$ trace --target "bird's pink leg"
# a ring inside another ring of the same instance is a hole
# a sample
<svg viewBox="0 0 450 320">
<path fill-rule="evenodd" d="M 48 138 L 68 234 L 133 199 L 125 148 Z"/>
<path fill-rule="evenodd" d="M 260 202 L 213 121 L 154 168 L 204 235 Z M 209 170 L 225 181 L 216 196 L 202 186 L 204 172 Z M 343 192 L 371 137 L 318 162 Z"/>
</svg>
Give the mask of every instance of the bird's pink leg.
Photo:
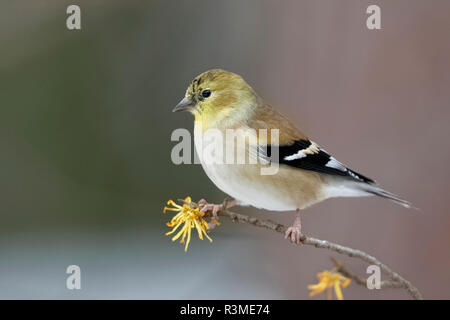
<svg viewBox="0 0 450 320">
<path fill-rule="evenodd" d="M 224 210 L 232 207 L 238 204 L 238 201 L 236 200 L 225 201 L 224 203 L 220 204 L 213 204 L 209 203 L 204 199 L 198 200 L 198 204 L 201 208 L 200 212 L 204 212 L 211 211 L 212 213 L 212 219 L 218 221 L 218 213 L 222 210 Z M 209 230 L 213 229 L 216 225 L 217 224 L 212 221 L 208 223 L 209 229 Z"/>
<path fill-rule="evenodd" d="M 296 211 L 296 217 L 292 226 L 288 228 L 287 229 L 285 233 L 285 239 L 289 239 L 292 243 L 296 244 L 300 244 L 301 236 L 301 225 L 300 212 L 298 208 Z"/>
</svg>

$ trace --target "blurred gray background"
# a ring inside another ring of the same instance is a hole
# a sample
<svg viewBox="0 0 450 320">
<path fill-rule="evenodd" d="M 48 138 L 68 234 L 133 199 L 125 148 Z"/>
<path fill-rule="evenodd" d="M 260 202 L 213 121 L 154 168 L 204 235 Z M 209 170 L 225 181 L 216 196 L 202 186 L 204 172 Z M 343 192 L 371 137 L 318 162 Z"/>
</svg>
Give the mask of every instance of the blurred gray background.
<svg viewBox="0 0 450 320">
<path fill-rule="evenodd" d="M 193 238 L 188 252 L 165 236 L 167 216 L 161 212 L 166 200 L 189 196 L 221 202 L 224 195 L 214 187 L 198 165 L 176 166 L 170 162 L 171 132 L 178 127 L 192 129 L 194 119 L 188 114 L 171 114 L 171 109 L 180 100 L 193 76 L 216 66 L 241 74 L 261 95 L 300 125 L 309 135 L 346 164 L 413 202 L 421 211 L 407 210 L 383 199 L 332 199 L 304 211 L 303 231 L 309 235 L 367 251 L 413 282 L 427 298 L 450 299 L 449 134 L 450 104 L 450 1 L 363 1 L 359 0 L 331 1 L 75 1 L 82 9 L 82 31 L 69 31 L 66 27 L 66 8 L 73 1 L 1 1 L 0 10 L 0 298 L 41 299 L 117 299 L 228 298 L 309 299 L 307 285 L 316 282 L 316 273 L 332 267 L 329 251 L 308 247 L 294 247 L 277 234 L 226 221 L 212 232 L 213 244 Z M 354 284 L 343 290 L 346 299 L 408 299 L 403 290 L 370 291 Z M 372 32 L 366 28 L 366 7 L 377 3 L 382 9 L 382 30 Z M 82 290 L 66 290 L 66 269 L 71 263 L 82 267 Z M 293 221 L 293 213 L 265 213 L 248 207 L 236 210 L 288 224 Z M 333 254 L 360 275 L 364 275 L 366 264 Z"/>
</svg>

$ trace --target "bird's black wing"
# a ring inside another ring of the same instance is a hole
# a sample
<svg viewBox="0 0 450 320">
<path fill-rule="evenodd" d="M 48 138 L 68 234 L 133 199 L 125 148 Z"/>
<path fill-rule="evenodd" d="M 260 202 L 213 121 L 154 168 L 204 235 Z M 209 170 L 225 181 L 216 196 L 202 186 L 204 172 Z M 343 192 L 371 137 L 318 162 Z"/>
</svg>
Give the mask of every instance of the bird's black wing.
<svg viewBox="0 0 450 320">
<path fill-rule="evenodd" d="M 297 140 L 292 143 L 293 144 L 276 146 L 270 145 L 264 146 L 260 146 L 260 152 L 266 155 L 266 160 L 277 162 L 292 167 L 318 172 L 331 175 L 340 176 L 361 182 L 372 184 L 373 180 L 349 169 L 326 152 L 313 142 L 309 140 Z M 278 148 L 278 156 L 276 156 L 276 150 L 274 148 Z"/>
</svg>

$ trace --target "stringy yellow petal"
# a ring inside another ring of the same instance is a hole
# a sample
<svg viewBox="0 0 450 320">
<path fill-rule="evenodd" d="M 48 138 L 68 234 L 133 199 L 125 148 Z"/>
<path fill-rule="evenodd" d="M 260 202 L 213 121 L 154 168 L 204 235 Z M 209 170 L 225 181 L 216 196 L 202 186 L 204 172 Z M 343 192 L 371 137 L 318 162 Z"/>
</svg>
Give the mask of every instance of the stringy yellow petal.
<svg viewBox="0 0 450 320">
<path fill-rule="evenodd" d="M 344 281 L 342 284 L 343 289 L 344 288 L 348 286 L 350 284 L 351 280 L 352 279 L 346 278 L 344 277 L 345 280 Z"/>
<path fill-rule="evenodd" d="M 169 235 L 173 233 L 177 230 L 180 225 L 181 227 L 181 224 L 177 224 L 172 230 L 166 233 L 165 234 L 165 235 Z M 174 226 L 168 225 L 169 227 L 173 227 Z"/>
<path fill-rule="evenodd" d="M 191 228 L 188 228 L 188 234 L 186 243 L 185 248 L 185 252 L 187 251 L 189 243 L 190 243 L 191 235 Z"/>
<path fill-rule="evenodd" d="M 202 240 L 203 240 L 202 229 L 202 227 L 197 220 L 193 221 L 195 222 L 195 226 L 198 234 L 198 237 Z"/>
<path fill-rule="evenodd" d="M 184 235 L 186 231 L 187 225 L 186 227 L 186 223 L 179 232 L 173 237 L 172 236 L 172 241 L 174 241 L 178 239 L 182 234 L 183 236 L 180 242 L 182 243 L 184 239 Z"/>
<path fill-rule="evenodd" d="M 335 281 L 334 284 L 335 293 L 338 300 L 343 300 L 343 297 L 342 292 L 340 287 L 340 283 L 339 281 Z"/>
</svg>

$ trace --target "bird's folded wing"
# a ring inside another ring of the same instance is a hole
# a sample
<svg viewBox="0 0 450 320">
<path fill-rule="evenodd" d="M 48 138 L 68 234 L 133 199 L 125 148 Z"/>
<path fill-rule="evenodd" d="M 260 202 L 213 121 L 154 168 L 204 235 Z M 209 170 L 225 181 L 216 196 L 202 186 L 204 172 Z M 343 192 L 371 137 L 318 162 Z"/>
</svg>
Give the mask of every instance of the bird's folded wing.
<svg viewBox="0 0 450 320">
<path fill-rule="evenodd" d="M 258 135 L 258 146 L 256 147 L 258 156 L 263 162 L 274 161 L 287 166 L 347 178 L 355 181 L 373 184 L 373 180 L 351 170 L 338 161 L 312 141 L 302 132 L 287 118 L 282 115 L 269 105 L 261 102 L 254 115 L 248 122 L 248 127 L 258 130 L 259 129 L 277 130 L 278 136 L 277 141 L 273 140 L 272 134 L 265 136 Z M 277 147 L 278 154 L 274 152 Z"/>
<path fill-rule="evenodd" d="M 331 175 L 339 176 L 366 183 L 374 183 L 373 180 L 351 170 L 338 161 L 322 149 L 315 143 L 307 139 L 296 140 L 289 144 L 273 145 L 260 145 L 258 149 L 259 155 L 266 160 L 277 162 L 281 164 L 296 168 L 318 172 Z"/>
</svg>

